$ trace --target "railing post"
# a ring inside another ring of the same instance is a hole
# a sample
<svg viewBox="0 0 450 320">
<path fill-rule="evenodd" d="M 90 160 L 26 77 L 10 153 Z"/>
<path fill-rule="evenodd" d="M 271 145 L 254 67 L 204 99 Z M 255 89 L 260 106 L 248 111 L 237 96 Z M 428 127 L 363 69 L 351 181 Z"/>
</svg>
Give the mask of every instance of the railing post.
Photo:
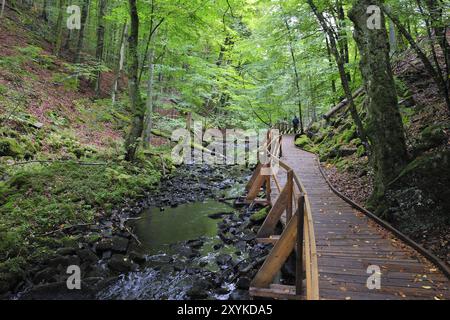
<svg viewBox="0 0 450 320">
<path fill-rule="evenodd" d="M 279 157 L 282 158 L 283 156 L 283 149 L 282 142 L 283 138 L 282 134 L 280 134 L 279 141 L 280 148 L 280 152 Z"/>
<path fill-rule="evenodd" d="M 304 194 L 301 194 L 298 201 L 298 208 L 296 214 L 298 215 L 297 224 L 297 239 L 296 244 L 297 242 L 296 267 L 296 295 L 302 295 L 303 289 L 303 248 L 304 226 L 305 200 Z"/>
<path fill-rule="evenodd" d="M 293 170 L 289 170 L 287 173 L 287 179 L 288 197 L 286 211 L 286 216 L 287 222 L 291 220 L 293 211 L 293 185 L 294 182 L 293 173 L 294 175 Z"/>
<path fill-rule="evenodd" d="M 269 204 L 270 202 L 271 204 L 271 180 L 270 175 L 266 177 L 266 198 Z"/>
</svg>

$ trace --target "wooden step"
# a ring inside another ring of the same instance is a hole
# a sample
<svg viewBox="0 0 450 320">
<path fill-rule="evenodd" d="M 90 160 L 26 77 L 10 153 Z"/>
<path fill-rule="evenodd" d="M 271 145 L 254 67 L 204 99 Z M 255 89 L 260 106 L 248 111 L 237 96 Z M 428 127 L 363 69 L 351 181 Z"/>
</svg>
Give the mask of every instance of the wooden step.
<svg viewBox="0 0 450 320">
<path fill-rule="evenodd" d="M 262 288 L 250 287 L 250 295 L 254 297 L 262 297 L 283 300 L 304 300 L 306 296 L 302 295 L 297 295 L 296 292 L 295 286 L 282 285 L 278 284 L 273 284 L 268 288 Z"/>
</svg>

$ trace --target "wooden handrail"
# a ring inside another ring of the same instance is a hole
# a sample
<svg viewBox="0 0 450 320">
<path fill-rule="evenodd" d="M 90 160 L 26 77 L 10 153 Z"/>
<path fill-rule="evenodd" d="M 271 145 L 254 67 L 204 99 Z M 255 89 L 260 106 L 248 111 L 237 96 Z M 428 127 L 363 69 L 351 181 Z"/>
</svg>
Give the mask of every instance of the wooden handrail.
<svg viewBox="0 0 450 320">
<path fill-rule="evenodd" d="M 306 274 L 306 300 L 319 300 L 317 254 L 313 221 L 311 206 L 309 200 L 308 195 L 300 179 L 290 166 L 279 159 L 282 139 L 281 135 L 274 137 L 271 129 L 267 135 L 267 139 L 264 144 L 266 154 L 269 159 L 268 164 L 259 164 L 247 187 L 248 193 L 246 202 L 254 202 L 262 185 L 266 183 L 266 202 L 270 205 L 270 179 L 273 179 L 279 192 L 279 196 L 260 229 L 257 236 L 259 241 L 267 243 L 275 243 L 274 247 L 252 282 L 251 293 L 256 296 L 293 298 L 299 299 L 305 296 L 303 292 L 303 270 Z M 271 284 L 275 276 L 294 249 L 297 253 L 296 266 L 296 284 L 294 288 L 280 289 L 280 285 Z M 272 170 L 275 162 L 287 173 L 287 183 L 281 187 L 276 171 L 263 178 L 261 170 L 264 166 Z M 274 229 L 284 212 L 286 213 L 286 226 L 281 236 L 273 236 Z M 290 291 L 289 295 L 279 291 Z M 276 143 L 272 151 L 272 142 Z"/>
</svg>

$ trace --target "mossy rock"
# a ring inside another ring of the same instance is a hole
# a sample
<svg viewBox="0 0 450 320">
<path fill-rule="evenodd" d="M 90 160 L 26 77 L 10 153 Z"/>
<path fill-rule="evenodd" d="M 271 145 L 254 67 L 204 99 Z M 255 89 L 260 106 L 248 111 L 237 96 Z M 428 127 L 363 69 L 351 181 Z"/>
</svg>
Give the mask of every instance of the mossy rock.
<svg viewBox="0 0 450 320">
<path fill-rule="evenodd" d="M 446 124 L 442 125 L 441 123 L 437 125 L 432 125 L 425 128 L 421 133 L 419 141 L 416 146 L 417 152 L 425 151 L 438 146 L 442 145 L 447 139 L 447 135 L 444 130 L 450 128 L 450 125 Z"/>
<path fill-rule="evenodd" d="M 317 151 L 314 149 L 314 145 L 312 141 L 306 135 L 302 135 L 296 139 L 295 144 L 297 146 L 307 151 L 313 152 Z"/>
<path fill-rule="evenodd" d="M 343 132 L 340 136 L 339 141 L 341 143 L 350 143 L 352 140 L 357 138 L 356 127 L 354 125 L 344 131 Z"/>
<path fill-rule="evenodd" d="M 259 223 L 264 221 L 268 214 L 270 210 L 270 207 L 265 207 L 250 216 L 250 220 L 254 223 Z"/>
<path fill-rule="evenodd" d="M 9 138 L 0 138 L 0 156 L 8 156 L 16 158 L 23 158 L 24 151 L 20 145 L 19 145 L 15 139 Z"/>
<path fill-rule="evenodd" d="M 450 179 L 450 153 L 449 149 L 444 151 L 440 151 L 429 154 L 424 155 L 417 158 L 407 165 L 396 180 L 409 175 L 413 173 L 416 174 L 420 174 L 429 176 L 436 177 L 436 180 L 440 180 L 437 178 L 443 178 Z"/>
</svg>

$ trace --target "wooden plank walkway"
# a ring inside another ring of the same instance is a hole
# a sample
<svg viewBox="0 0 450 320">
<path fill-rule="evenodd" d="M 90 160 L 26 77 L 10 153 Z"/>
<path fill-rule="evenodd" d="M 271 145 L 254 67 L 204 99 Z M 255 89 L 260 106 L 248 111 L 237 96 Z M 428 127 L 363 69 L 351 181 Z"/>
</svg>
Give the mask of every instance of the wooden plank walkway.
<svg viewBox="0 0 450 320">
<path fill-rule="evenodd" d="M 332 192 L 319 170 L 315 155 L 301 150 L 295 147 L 293 135 L 285 135 L 283 139 L 283 155 L 282 160 L 294 170 L 303 183 L 310 200 L 314 222 L 318 258 L 320 299 L 374 299 L 378 300 L 393 299 L 450 299 L 450 281 L 433 265 L 416 251 L 399 240 L 390 232 L 384 229 Z M 373 264 L 381 268 L 381 289 L 368 289 L 366 284 L 369 276 L 366 269 Z M 286 184 L 286 173 L 281 169 L 277 177 L 281 185 Z M 272 204 L 278 198 L 278 190 L 272 181 Z"/>
</svg>

